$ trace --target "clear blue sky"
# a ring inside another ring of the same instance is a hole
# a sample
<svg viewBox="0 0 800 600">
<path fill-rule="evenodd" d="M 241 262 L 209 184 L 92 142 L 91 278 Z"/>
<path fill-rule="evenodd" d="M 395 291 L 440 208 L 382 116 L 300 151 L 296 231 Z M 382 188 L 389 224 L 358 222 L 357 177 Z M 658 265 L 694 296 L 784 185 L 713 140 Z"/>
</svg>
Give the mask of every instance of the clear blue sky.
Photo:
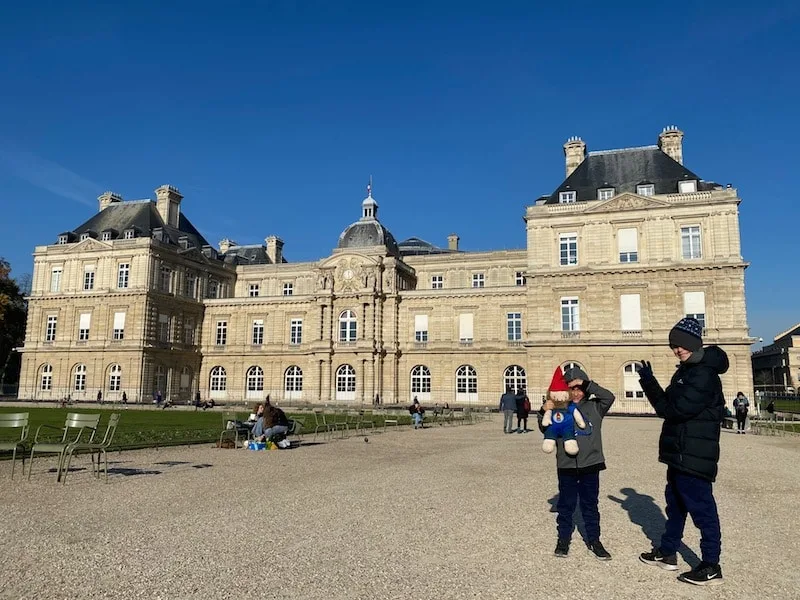
<svg viewBox="0 0 800 600">
<path fill-rule="evenodd" d="M 11 261 L 14 277 L 31 272 L 33 246 L 53 242 L 59 232 L 76 227 L 97 211 L 96 196 L 108 188 L 131 200 L 154 196 L 153 189 L 168 182 L 184 192 L 183 210 L 212 244 L 227 236 L 241 243 L 259 243 L 269 234 L 282 236 L 289 261 L 315 260 L 329 254 L 343 228 L 358 218 L 366 182 L 371 174 L 382 220 L 400 240 L 414 235 L 442 246 L 450 232 L 459 233 L 463 250 L 525 247 L 524 207 L 559 184 L 564 175 L 563 141 L 579 134 L 592 150 L 654 144 L 663 125 L 676 124 L 685 131 L 684 163 L 703 178 L 739 188 L 743 256 L 752 263 L 746 274 L 750 334 L 768 339 L 800 320 L 800 282 L 796 270 L 798 230 L 797 170 L 800 129 L 798 122 L 800 8 L 789 2 L 741 3 L 751 7 L 732 7 L 730 2 L 658 3 L 571 3 L 534 9 L 531 2 L 283 2 L 143 2 L 124 9 L 107 3 L 37 3 L 38 8 L 7 5 L 0 20 L 0 240 L 0 255 Z"/>
</svg>

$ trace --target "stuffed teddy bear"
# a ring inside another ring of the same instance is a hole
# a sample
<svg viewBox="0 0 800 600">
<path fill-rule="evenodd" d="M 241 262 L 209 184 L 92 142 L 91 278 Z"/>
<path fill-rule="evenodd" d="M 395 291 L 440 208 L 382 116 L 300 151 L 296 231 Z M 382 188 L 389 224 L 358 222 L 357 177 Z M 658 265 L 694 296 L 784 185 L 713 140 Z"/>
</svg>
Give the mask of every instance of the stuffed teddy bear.
<svg viewBox="0 0 800 600">
<path fill-rule="evenodd" d="M 585 420 L 575 404 L 570 401 L 568 386 L 564 378 L 561 368 L 557 367 L 554 373 L 548 393 L 549 399 L 553 402 L 554 408 L 545 412 L 541 423 L 545 430 L 542 448 L 545 453 L 552 453 L 556 447 L 556 439 L 564 439 L 564 451 L 571 456 L 577 455 L 579 450 L 575 435 L 575 427 L 585 430 L 586 424 Z"/>
</svg>

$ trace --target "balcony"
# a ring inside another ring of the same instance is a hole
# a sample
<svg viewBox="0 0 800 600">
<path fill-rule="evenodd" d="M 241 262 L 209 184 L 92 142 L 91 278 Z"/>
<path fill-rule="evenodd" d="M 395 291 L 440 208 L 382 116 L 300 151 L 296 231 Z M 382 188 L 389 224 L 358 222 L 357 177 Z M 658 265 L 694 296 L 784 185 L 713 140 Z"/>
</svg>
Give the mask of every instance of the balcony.
<svg viewBox="0 0 800 600">
<path fill-rule="evenodd" d="M 576 340 L 580 338 L 580 331 L 561 331 L 561 339 L 572 339 Z"/>
<path fill-rule="evenodd" d="M 642 331 L 640 330 L 622 330 L 620 335 L 624 338 L 641 338 L 642 336 Z"/>
</svg>

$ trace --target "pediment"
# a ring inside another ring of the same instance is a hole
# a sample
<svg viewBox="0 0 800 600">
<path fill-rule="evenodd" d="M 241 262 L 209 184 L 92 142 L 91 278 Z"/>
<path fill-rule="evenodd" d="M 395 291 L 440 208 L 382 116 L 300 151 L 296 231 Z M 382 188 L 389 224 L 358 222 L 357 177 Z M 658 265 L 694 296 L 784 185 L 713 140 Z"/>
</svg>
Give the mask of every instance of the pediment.
<svg viewBox="0 0 800 600">
<path fill-rule="evenodd" d="M 66 251 L 66 253 L 77 253 L 91 251 L 101 251 L 108 250 L 112 248 L 111 244 L 93 238 L 89 238 L 80 242 L 79 242 Z"/>
<path fill-rule="evenodd" d="M 194 247 L 183 249 L 179 250 L 179 253 L 182 257 L 199 262 L 206 263 L 206 264 L 210 263 L 209 259 L 199 250 Z"/>
<path fill-rule="evenodd" d="M 642 196 L 630 192 L 626 192 L 618 195 L 584 211 L 585 213 L 614 212 L 630 210 L 642 210 L 667 207 L 671 205 L 667 202 L 650 197 Z"/>
</svg>

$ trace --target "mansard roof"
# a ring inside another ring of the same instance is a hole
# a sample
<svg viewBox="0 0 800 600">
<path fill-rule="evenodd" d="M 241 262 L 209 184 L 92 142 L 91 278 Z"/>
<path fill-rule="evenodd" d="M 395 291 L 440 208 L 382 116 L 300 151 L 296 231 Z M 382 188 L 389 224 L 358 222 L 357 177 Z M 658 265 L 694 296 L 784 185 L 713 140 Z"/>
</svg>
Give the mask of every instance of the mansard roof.
<svg viewBox="0 0 800 600">
<path fill-rule="evenodd" d="M 420 255 L 441 254 L 452 253 L 453 251 L 448 249 L 442 248 L 416 237 L 411 237 L 397 244 L 401 256 Z"/>
<path fill-rule="evenodd" d="M 678 182 L 684 180 L 697 180 L 697 191 L 713 189 L 719 186 L 715 183 L 702 181 L 700 177 L 665 153 L 656 145 L 650 146 L 613 150 L 590 152 L 583 161 L 561 184 L 547 199 L 546 204 L 559 203 L 559 193 L 566 191 L 576 191 L 576 201 L 597 200 L 597 189 L 614 188 L 616 194 L 624 192 L 637 193 L 637 184 L 654 184 L 654 194 L 678 193 Z"/>
<path fill-rule="evenodd" d="M 266 249 L 263 245 L 236 245 L 231 247 L 223 254 L 225 263 L 240 265 L 271 264 L 273 263 L 267 254 Z M 281 262 L 288 262 L 284 260 Z"/>
<path fill-rule="evenodd" d="M 119 238 L 125 230 L 132 229 L 137 230 L 137 237 L 151 237 L 154 230 L 160 228 L 163 232 L 162 241 L 175 245 L 179 245 L 179 238 L 184 237 L 188 238 L 189 245 L 199 248 L 209 245 L 207 241 L 197 230 L 182 212 L 179 216 L 179 223 L 177 228 L 165 224 L 158 211 L 155 203 L 150 200 L 142 200 L 112 203 L 75 229 L 74 233 L 80 236 L 82 232 L 96 231 L 116 231 Z"/>
</svg>

